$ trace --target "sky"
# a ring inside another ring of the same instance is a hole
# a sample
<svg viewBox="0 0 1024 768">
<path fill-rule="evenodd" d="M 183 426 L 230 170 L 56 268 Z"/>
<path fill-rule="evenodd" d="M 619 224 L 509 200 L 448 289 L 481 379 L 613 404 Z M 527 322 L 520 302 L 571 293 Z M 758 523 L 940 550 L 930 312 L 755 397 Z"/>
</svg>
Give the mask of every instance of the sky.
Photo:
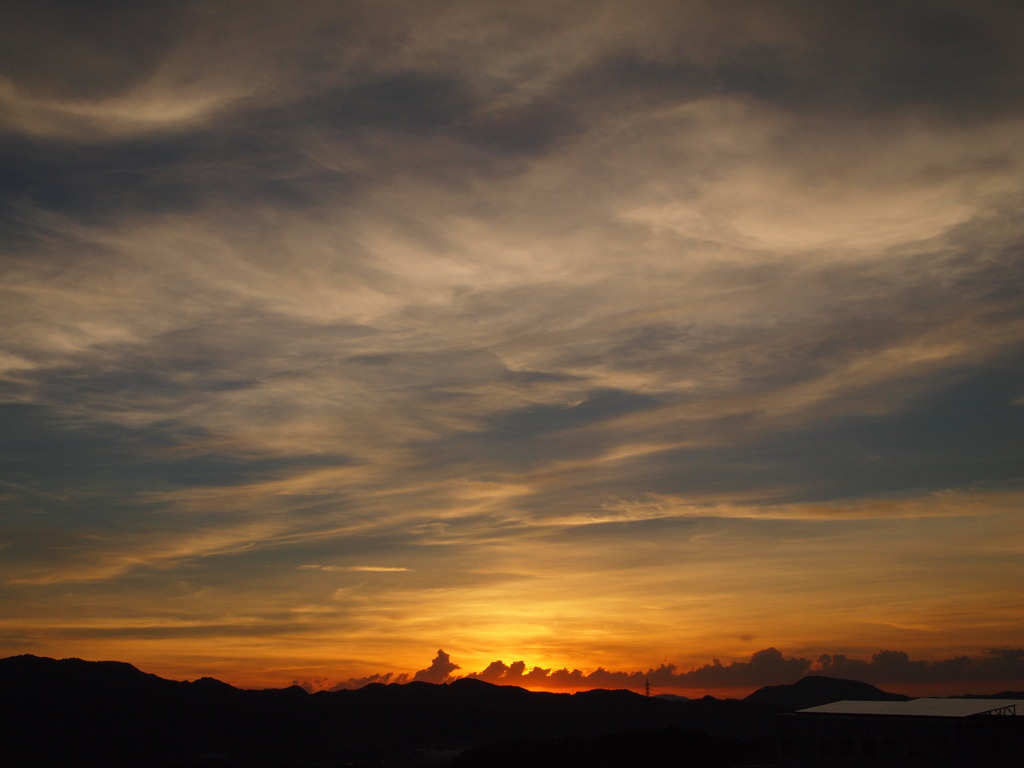
<svg viewBox="0 0 1024 768">
<path fill-rule="evenodd" d="M 642 687 L 685 693 L 750 690 L 816 673 L 866 680 L 890 689 L 956 693 L 1024 689 L 1024 9 L 1017 0 L 855 2 L 796 0 L 238 1 L 35 2 L 0 9 L 0 652 L 119 660 L 177 680 L 208 675 L 242 686 L 352 687 L 372 680 L 441 682 L 463 675 L 539 688 Z"/>
</svg>

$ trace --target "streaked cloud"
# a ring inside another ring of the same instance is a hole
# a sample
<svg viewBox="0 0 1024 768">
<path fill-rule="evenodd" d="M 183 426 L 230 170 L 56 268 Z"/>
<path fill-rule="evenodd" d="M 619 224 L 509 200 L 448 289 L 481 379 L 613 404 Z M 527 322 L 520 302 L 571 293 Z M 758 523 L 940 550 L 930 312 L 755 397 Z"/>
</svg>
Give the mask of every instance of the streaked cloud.
<svg viewBox="0 0 1024 768">
<path fill-rule="evenodd" d="M 380 566 L 345 566 L 319 565 L 303 565 L 298 568 L 306 570 L 317 570 L 327 572 L 357 572 L 380 573 L 407 572 L 412 569 L 402 567 Z"/>
<path fill-rule="evenodd" d="M 665 657 L 684 668 L 718 656 L 727 667 L 772 644 L 808 659 L 897 648 L 926 661 L 1019 646 L 1017 576 L 1021 553 L 1022 152 L 1021 11 L 1014 2 L 860 4 L 688 2 L 503 4 L 402 2 L 289 5 L 265 3 L 104 3 L 86 13 L 48 2 L 3 11 L 0 95 L 0 456 L 3 463 L 0 593 L 10 613 L 0 648 L 66 655 L 205 659 L 205 673 L 263 665 L 275 679 L 338 678 L 333 659 L 354 679 L 416 667 L 425 648 L 445 647 L 469 669 L 503 658 L 534 658 L 541 668 L 638 669 Z M 237 606 L 245 604 L 254 639 L 239 638 Z M 220 631 L 224 651 L 203 650 Z"/>
</svg>

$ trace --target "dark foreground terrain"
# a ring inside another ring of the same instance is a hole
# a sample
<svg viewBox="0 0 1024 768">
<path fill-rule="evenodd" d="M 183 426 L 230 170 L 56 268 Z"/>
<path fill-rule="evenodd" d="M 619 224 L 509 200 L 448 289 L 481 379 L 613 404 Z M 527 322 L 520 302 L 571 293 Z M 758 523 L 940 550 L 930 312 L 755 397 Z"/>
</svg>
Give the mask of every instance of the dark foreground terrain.
<svg viewBox="0 0 1024 768">
<path fill-rule="evenodd" d="M 144 673 L 129 664 L 21 656 L 0 660 L 0 765 L 34 768 L 215 767 L 451 766 L 458 768 L 534 766 L 645 767 L 772 765 L 777 714 L 842 698 L 889 698 L 894 696 L 862 684 L 812 676 L 794 685 L 761 689 L 746 700 L 666 700 L 623 691 L 598 690 L 573 694 L 539 693 L 467 679 L 445 684 L 370 685 L 359 690 L 309 693 L 300 688 L 246 691 L 209 678 L 180 683 Z"/>
</svg>

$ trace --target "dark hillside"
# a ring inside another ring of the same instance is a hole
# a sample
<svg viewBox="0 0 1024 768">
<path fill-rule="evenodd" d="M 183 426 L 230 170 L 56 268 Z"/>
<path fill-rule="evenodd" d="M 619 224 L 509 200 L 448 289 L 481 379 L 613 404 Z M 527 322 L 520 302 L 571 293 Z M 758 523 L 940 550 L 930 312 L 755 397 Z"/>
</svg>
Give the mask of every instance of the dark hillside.
<svg viewBox="0 0 1024 768">
<path fill-rule="evenodd" d="M 515 742 L 487 745 L 466 751 L 452 762 L 452 768 L 627 768 L 634 766 L 645 768 L 722 768 L 743 765 L 768 765 L 774 761 L 774 740 L 770 738 L 746 739 L 713 735 L 700 731 L 677 729 L 662 729 L 655 731 L 630 731 L 605 735 L 591 739 L 565 738 L 561 739 L 523 740 Z"/>
<path fill-rule="evenodd" d="M 778 705 L 725 700 L 669 701 L 624 691 L 597 690 L 573 694 L 539 693 L 466 679 L 447 684 L 370 685 L 362 689 L 309 694 L 299 688 L 260 691 L 244 690 L 208 678 L 191 682 L 176 682 L 145 674 L 129 664 L 21 656 L 0 660 L 0 765 L 25 766 L 219 766 L 402 765 L 427 761 L 440 766 L 465 749 L 520 740 L 593 740 L 624 732 L 701 731 L 707 736 L 741 739 L 771 735 Z"/>
<path fill-rule="evenodd" d="M 752 693 L 744 699 L 744 702 L 773 705 L 789 711 L 797 710 L 843 700 L 882 701 L 906 701 L 909 697 L 898 694 L 889 693 L 867 683 L 821 676 L 808 676 L 791 685 L 766 686 Z"/>
</svg>

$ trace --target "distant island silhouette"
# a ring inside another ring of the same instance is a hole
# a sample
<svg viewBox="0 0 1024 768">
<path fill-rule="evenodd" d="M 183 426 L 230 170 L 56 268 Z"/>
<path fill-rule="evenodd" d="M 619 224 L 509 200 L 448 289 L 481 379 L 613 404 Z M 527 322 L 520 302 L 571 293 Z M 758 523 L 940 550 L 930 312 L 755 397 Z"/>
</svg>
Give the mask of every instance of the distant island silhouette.
<svg viewBox="0 0 1024 768">
<path fill-rule="evenodd" d="M 464 678 L 447 683 L 370 684 L 360 689 L 310 693 L 299 687 L 246 691 L 208 677 L 187 683 L 163 679 L 123 662 L 63 660 L 24 655 L 0 660 L 0 760 L 4 765 L 37 767 L 220 766 L 446 766 L 663 765 L 715 766 L 772 764 L 774 725 L 779 714 L 840 699 L 897 700 L 907 699 L 858 682 L 818 676 L 804 678 L 793 685 L 764 687 L 742 700 L 659 698 L 621 690 L 594 690 L 572 694 L 536 692 Z"/>
</svg>

